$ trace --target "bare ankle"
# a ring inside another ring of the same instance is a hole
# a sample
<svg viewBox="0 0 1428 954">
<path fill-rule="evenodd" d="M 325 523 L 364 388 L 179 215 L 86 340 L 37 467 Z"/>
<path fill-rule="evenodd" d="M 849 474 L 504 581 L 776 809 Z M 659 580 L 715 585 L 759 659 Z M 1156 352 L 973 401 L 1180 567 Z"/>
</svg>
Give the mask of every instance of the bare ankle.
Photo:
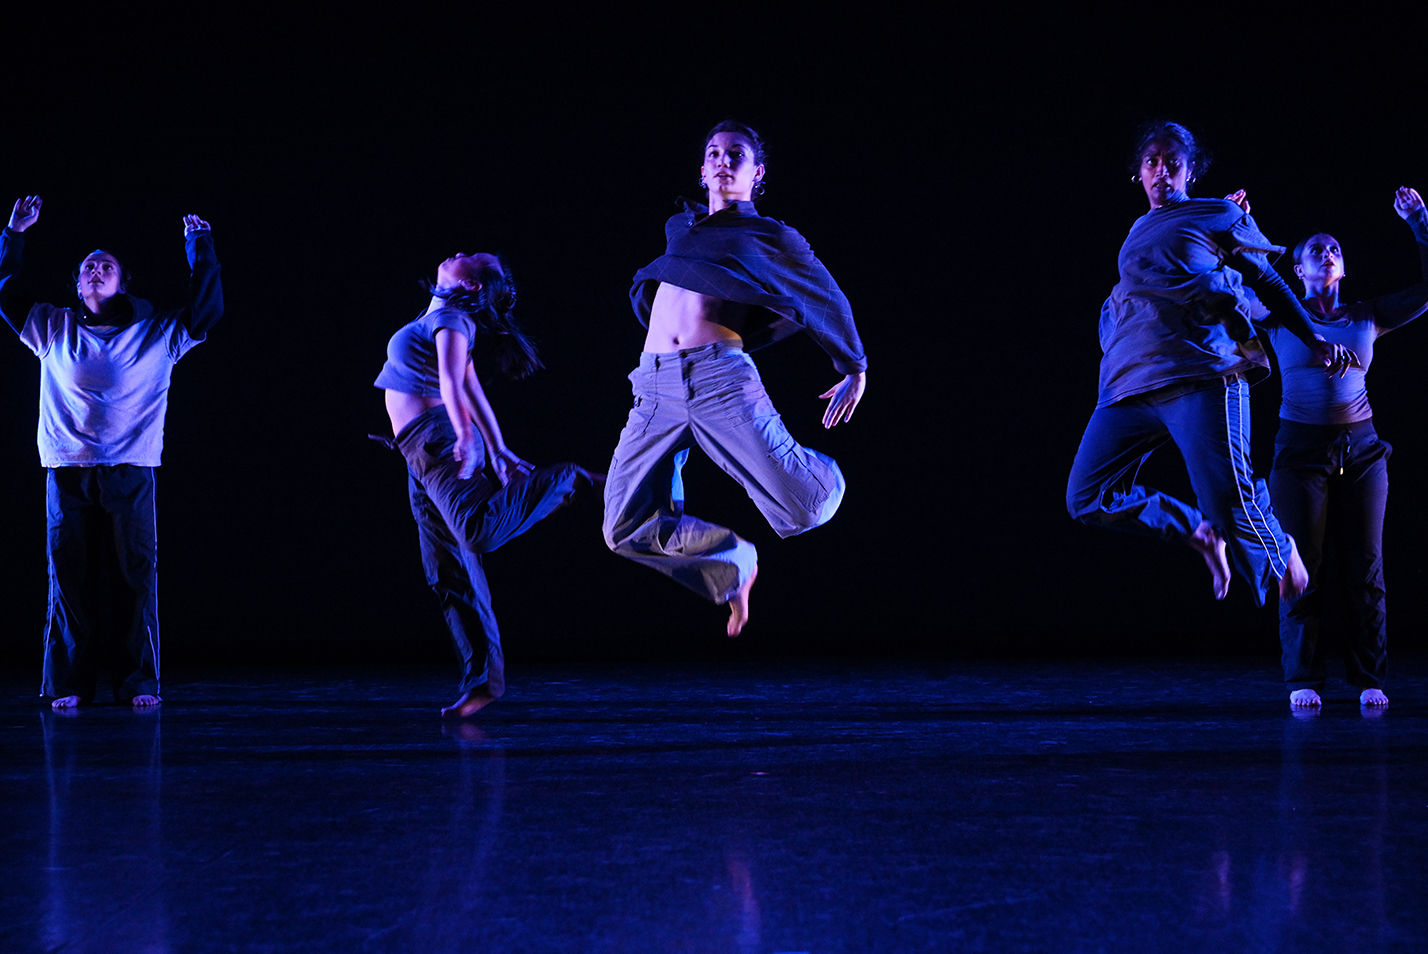
<svg viewBox="0 0 1428 954">
<path fill-rule="evenodd" d="M 758 576 L 759 570 L 756 563 L 749 576 L 741 585 L 738 591 L 728 600 L 730 615 L 726 628 L 726 632 L 729 638 L 736 638 L 748 623 L 750 616 L 750 596 L 752 587 Z"/>
<path fill-rule="evenodd" d="M 1202 521 L 1186 540 L 1187 545 L 1201 554 L 1212 576 L 1212 591 L 1215 599 L 1222 600 L 1227 596 L 1231 577 L 1227 554 L 1226 542 L 1208 521 Z"/>
</svg>

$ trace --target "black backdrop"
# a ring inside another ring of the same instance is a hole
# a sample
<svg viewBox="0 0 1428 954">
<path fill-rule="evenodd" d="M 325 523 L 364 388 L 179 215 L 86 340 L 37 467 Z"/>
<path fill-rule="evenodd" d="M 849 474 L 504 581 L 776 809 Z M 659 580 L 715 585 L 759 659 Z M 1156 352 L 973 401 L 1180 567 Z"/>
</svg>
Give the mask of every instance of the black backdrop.
<svg viewBox="0 0 1428 954">
<path fill-rule="evenodd" d="M 388 336 L 424 304 L 417 282 L 456 249 L 502 251 L 521 284 L 522 313 L 549 367 L 530 381 L 489 386 L 511 447 L 529 459 L 604 466 L 628 406 L 627 375 L 643 339 L 626 300 L 629 275 L 662 250 L 662 226 L 678 194 L 693 195 L 703 130 L 729 115 L 762 128 L 771 144 L 765 212 L 800 229 L 852 299 L 870 358 L 869 392 L 853 423 L 824 434 L 816 395 L 838 379 L 818 347 L 801 337 L 757 354 L 764 379 L 795 436 L 841 461 L 850 488 L 836 520 L 808 536 L 778 542 L 740 491 L 703 459 L 690 461 L 690 510 L 745 532 L 763 551 L 753 626 L 732 646 L 722 637 L 722 612 L 603 549 L 594 507 L 562 514 L 487 560 L 510 658 L 653 658 L 762 654 L 922 654 L 1275 651 L 1273 609 L 1255 609 L 1241 580 L 1218 605 L 1193 553 L 1076 527 L 1063 514 L 1064 479 L 1095 394 L 1098 306 L 1115 280 L 1115 250 L 1145 201 L 1122 167 L 1137 122 L 1168 114 L 1196 128 L 1218 155 L 1200 194 L 1247 189 L 1266 234 L 1287 245 L 1312 228 L 1333 230 L 1347 250 L 1350 295 L 1370 296 L 1417 281 L 1417 254 L 1390 201 L 1400 182 L 1428 190 L 1417 46 L 1396 23 L 1338 29 L 1333 51 L 1265 24 L 1020 18 L 942 23 L 889 11 L 842 23 L 808 11 L 711 11 L 707 20 L 449 13 L 429 19 L 330 12 L 308 25 L 192 11 L 182 21 L 108 17 L 91 31 L 79 19 L 18 30 L 7 75 L 0 197 L 40 192 L 47 204 L 29 239 L 22 293 L 63 302 L 74 263 L 97 244 L 115 247 L 136 271 L 135 293 L 173 304 L 184 288 L 180 214 L 209 218 L 223 266 L 228 316 L 175 370 L 160 483 L 161 609 L 168 660 L 445 659 L 440 617 L 421 577 L 399 458 L 364 437 L 386 426 L 375 378 Z M 4 658 L 34 665 L 44 612 L 43 477 L 33 448 L 38 362 L 17 342 L 0 349 L 0 599 Z M 1385 340 L 1370 377 L 1380 432 L 1395 444 L 1388 552 L 1396 650 L 1420 647 L 1423 499 L 1424 330 L 1413 326 Z M 1278 396 L 1273 380 L 1255 388 L 1256 462 L 1267 471 Z M 1146 475 L 1188 493 L 1176 454 L 1161 454 Z"/>
</svg>

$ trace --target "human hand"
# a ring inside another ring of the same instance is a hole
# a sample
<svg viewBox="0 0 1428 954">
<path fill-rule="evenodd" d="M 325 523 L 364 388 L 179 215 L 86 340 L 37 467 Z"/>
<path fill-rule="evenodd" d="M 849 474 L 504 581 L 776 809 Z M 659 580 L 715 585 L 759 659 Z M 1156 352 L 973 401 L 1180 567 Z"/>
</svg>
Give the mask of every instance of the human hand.
<svg viewBox="0 0 1428 954">
<path fill-rule="evenodd" d="M 481 437 L 473 430 L 465 435 L 458 435 L 452 449 L 453 458 L 462 464 L 458 474 L 458 480 L 469 480 L 475 475 L 477 463 L 483 459 L 483 451 Z"/>
<path fill-rule="evenodd" d="M 1321 336 L 1315 334 L 1313 350 L 1318 361 L 1322 364 L 1329 375 L 1343 377 L 1349 368 L 1361 366 L 1358 357 L 1354 351 L 1343 345 L 1330 343 Z"/>
<path fill-rule="evenodd" d="M 820 395 L 820 399 L 828 399 L 830 403 L 823 416 L 823 426 L 828 429 L 840 423 L 850 421 L 854 411 L 859 403 L 866 387 L 866 371 L 845 376 L 842 382 Z"/>
<path fill-rule="evenodd" d="M 505 486 L 517 476 L 526 476 L 533 472 L 534 466 L 530 463 L 522 459 L 507 448 L 503 447 L 492 454 L 492 467 L 496 477 L 501 486 Z"/>
<path fill-rule="evenodd" d="M 1417 211 L 1424 208 L 1424 200 L 1416 190 L 1410 187 L 1401 187 L 1396 190 L 1394 201 L 1395 212 L 1402 218 L 1406 220 Z"/>
<path fill-rule="evenodd" d="M 1241 189 L 1234 192 L 1224 197 L 1226 200 L 1238 205 L 1247 215 L 1252 210 L 1245 190 Z"/>
<path fill-rule="evenodd" d="M 183 217 L 184 227 L 184 234 L 186 235 L 192 232 L 202 230 L 211 231 L 211 227 L 208 222 L 196 215 L 189 214 Z"/>
<path fill-rule="evenodd" d="M 8 226 L 12 231 L 23 232 L 37 221 L 42 205 L 42 200 L 37 194 L 17 199 L 9 219 Z"/>
</svg>

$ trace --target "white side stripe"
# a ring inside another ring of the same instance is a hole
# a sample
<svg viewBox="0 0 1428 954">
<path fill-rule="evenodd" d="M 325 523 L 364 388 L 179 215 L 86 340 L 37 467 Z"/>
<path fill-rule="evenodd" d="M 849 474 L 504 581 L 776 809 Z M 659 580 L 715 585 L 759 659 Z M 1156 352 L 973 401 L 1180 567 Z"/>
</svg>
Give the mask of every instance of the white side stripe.
<svg viewBox="0 0 1428 954">
<path fill-rule="evenodd" d="M 1242 461 L 1248 465 L 1249 436 L 1245 431 L 1245 386 L 1243 380 L 1237 380 L 1226 388 L 1225 406 L 1227 433 L 1229 440 L 1236 487 L 1242 510 L 1256 536 L 1260 547 L 1270 559 L 1271 568 L 1277 578 L 1282 579 L 1287 571 L 1287 564 L 1279 548 L 1278 541 L 1268 527 L 1268 521 L 1254 493 L 1252 473 L 1246 476 L 1241 468 Z M 1237 420 L 1230 423 L 1230 390 L 1236 391 L 1239 414 Z M 1245 493 L 1248 486 L 1253 508 L 1246 503 Z M 1272 547 L 1265 544 L 1264 533 L 1268 533 Z M 1234 439 L 1238 430 L 1238 444 Z M 1237 454 L 1236 449 L 1243 452 Z"/>
</svg>

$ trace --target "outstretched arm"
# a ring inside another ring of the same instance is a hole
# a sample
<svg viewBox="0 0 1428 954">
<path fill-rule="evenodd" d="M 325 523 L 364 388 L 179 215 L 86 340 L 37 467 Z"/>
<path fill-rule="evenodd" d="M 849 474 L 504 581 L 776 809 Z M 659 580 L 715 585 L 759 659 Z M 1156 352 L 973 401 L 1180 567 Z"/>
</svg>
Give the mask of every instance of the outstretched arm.
<svg viewBox="0 0 1428 954">
<path fill-rule="evenodd" d="M 832 358 L 835 369 L 844 374 L 844 379 L 818 397 L 830 401 L 821 421 L 826 429 L 850 420 L 865 391 L 867 361 L 848 300 L 827 269 L 813 253 L 806 240 L 797 231 L 786 227 L 776 236 L 781 254 L 777 260 L 780 266 L 775 278 L 781 292 L 795 299 L 799 304 L 802 327 Z"/>
<path fill-rule="evenodd" d="M 1343 345 L 1328 342 L 1313 330 L 1311 317 L 1285 281 L 1274 269 L 1262 252 L 1241 252 L 1238 257 L 1248 266 L 1243 276 L 1255 289 L 1270 308 L 1275 310 L 1278 323 L 1297 337 L 1316 357 L 1327 373 L 1342 377 L 1350 367 L 1359 366 L 1359 359 L 1355 352 Z"/>
<path fill-rule="evenodd" d="M 42 205 L 42 199 L 37 195 L 22 197 L 16 201 L 3 236 L 0 240 L 0 316 L 17 334 L 21 334 L 26 320 L 19 315 L 13 299 L 13 280 L 21 265 L 24 241 L 20 234 L 37 222 Z"/>
<path fill-rule="evenodd" d="M 1422 198 L 1416 190 L 1408 187 L 1400 187 L 1395 194 L 1394 204 L 1395 212 L 1408 223 L 1418 244 L 1423 281 L 1400 292 L 1379 297 L 1372 302 L 1375 325 L 1381 335 L 1416 318 L 1428 310 L 1428 211 Z"/>
<path fill-rule="evenodd" d="M 201 339 L 222 318 L 224 307 L 219 265 L 214 249 L 211 228 L 208 222 L 195 215 L 185 215 L 183 219 L 186 255 L 192 271 L 189 303 L 180 313 L 179 320 L 194 339 Z"/>
</svg>

